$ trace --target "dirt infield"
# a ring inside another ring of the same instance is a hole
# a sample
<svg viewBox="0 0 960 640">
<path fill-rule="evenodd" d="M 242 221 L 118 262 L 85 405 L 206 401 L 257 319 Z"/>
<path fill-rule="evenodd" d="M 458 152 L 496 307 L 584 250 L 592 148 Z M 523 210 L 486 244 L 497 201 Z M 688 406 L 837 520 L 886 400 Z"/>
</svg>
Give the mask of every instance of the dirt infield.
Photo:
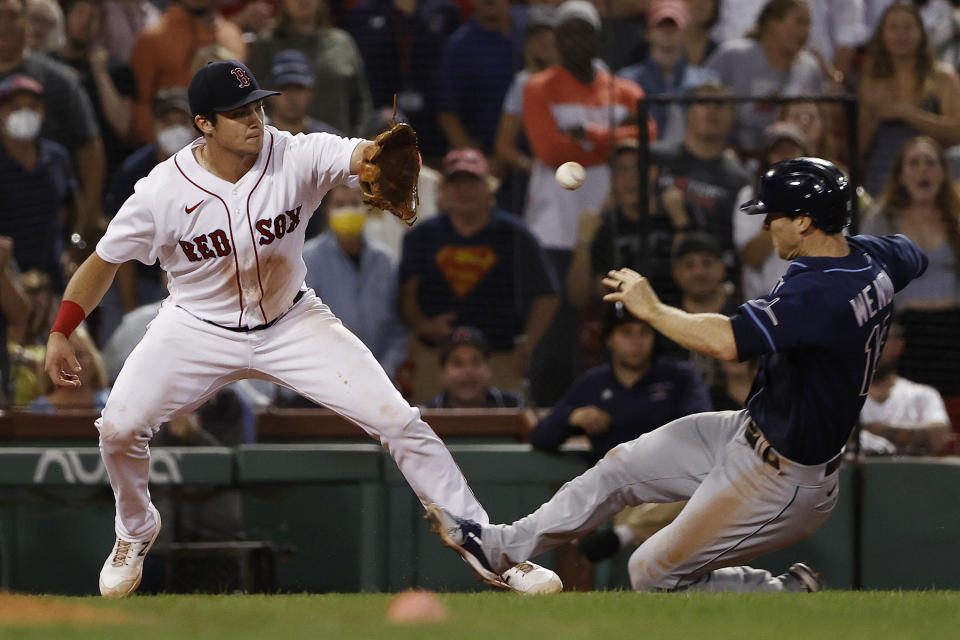
<svg viewBox="0 0 960 640">
<path fill-rule="evenodd" d="M 56 601 L 50 597 L 14 594 L 0 592 L 0 625 L 25 626 L 34 626 L 64 624 L 86 625 L 113 624 L 128 622 L 130 617 L 122 613 L 88 605 Z"/>
</svg>

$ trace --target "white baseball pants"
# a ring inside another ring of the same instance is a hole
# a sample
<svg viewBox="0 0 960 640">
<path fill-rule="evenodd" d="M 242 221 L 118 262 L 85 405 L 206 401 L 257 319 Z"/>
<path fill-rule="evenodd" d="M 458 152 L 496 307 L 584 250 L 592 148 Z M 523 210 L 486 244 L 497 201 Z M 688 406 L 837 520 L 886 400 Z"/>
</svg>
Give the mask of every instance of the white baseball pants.
<svg viewBox="0 0 960 640">
<path fill-rule="evenodd" d="M 310 290 L 288 313 L 268 329 L 240 333 L 213 326 L 172 305 L 163 306 L 144 337 L 125 362 L 96 426 L 100 433 L 100 449 L 115 496 L 117 510 L 115 524 L 117 537 L 131 541 L 148 540 L 156 527 L 148 508 L 149 442 L 161 424 L 182 413 L 192 411 L 221 388 L 237 380 L 247 378 L 267 379 L 295 390 L 311 400 L 332 409 L 358 425 L 388 451 L 423 505 L 433 502 L 485 524 L 490 521 L 443 442 L 400 395 L 369 350 Z"/>
<path fill-rule="evenodd" d="M 688 589 L 719 591 L 782 591 L 783 582 L 766 571 L 736 565 L 808 537 L 819 528 L 837 502 L 837 471 L 825 476 L 827 465 L 807 466 L 793 463 L 780 456 L 780 471 L 765 463 L 743 436 L 750 418 L 745 410 L 696 414 L 681 418 L 635 440 L 617 446 L 587 472 L 569 482 L 535 512 L 509 525 L 488 525 L 483 528 L 482 543 L 495 570 L 501 570 L 521 560 L 535 556 L 596 528 L 627 506 L 653 502 L 673 502 L 690 498 L 688 504 L 674 521 L 641 544 L 629 559 L 631 585 L 638 591 Z M 757 450 L 766 443 L 762 437 Z"/>
</svg>

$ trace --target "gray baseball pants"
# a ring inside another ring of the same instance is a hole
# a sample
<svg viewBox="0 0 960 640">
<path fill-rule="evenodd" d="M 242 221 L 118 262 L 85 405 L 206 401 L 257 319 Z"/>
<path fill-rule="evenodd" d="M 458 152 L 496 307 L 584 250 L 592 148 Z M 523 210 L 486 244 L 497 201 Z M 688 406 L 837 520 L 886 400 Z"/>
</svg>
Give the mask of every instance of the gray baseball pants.
<svg viewBox="0 0 960 640">
<path fill-rule="evenodd" d="M 595 529 L 625 507 L 650 502 L 690 501 L 677 518 L 636 548 L 629 561 L 629 575 L 634 590 L 784 591 L 785 582 L 766 571 L 736 565 L 808 537 L 820 527 L 837 502 L 838 480 L 836 469 L 827 475 L 828 463 L 814 466 L 801 465 L 779 456 L 779 470 L 762 460 L 759 452 L 770 446 L 763 437 L 752 448 L 744 435 L 750 418 L 746 410 L 695 414 L 682 418 L 615 448 L 587 472 L 564 485 L 550 500 L 533 513 L 509 525 L 484 525 L 482 543 L 495 570 L 501 571 Z"/>
</svg>

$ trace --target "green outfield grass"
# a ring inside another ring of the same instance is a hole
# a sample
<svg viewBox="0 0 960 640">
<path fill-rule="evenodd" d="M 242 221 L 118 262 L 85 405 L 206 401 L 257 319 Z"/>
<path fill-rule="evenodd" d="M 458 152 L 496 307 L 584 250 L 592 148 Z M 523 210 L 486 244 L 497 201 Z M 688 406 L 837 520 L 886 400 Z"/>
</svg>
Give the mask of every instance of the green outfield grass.
<svg viewBox="0 0 960 640">
<path fill-rule="evenodd" d="M 818 594 L 636 594 L 628 592 L 568 593 L 556 596 L 523 598 L 509 593 L 439 594 L 451 612 L 447 623 L 401 627 L 387 622 L 384 616 L 391 594 L 343 594 L 264 596 L 146 596 L 111 602 L 96 598 L 40 597 L 38 607 L 95 608 L 98 615 L 124 616 L 128 621 L 105 624 L 0 624 L 0 639 L 73 639 L 77 638 L 118 639 L 237 640 L 243 638 L 296 639 L 417 639 L 551 640 L 599 638 L 711 640 L 730 639 L 785 640 L 928 639 L 960 637 L 960 592 L 825 592 Z M 10 613 L 0 611 L 0 619 L 9 619 Z"/>
</svg>

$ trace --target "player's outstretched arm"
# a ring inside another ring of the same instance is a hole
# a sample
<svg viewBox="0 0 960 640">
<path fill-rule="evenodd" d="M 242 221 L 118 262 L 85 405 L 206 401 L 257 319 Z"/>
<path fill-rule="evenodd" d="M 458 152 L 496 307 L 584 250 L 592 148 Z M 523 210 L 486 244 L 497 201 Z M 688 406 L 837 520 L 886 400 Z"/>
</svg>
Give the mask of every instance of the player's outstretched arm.
<svg viewBox="0 0 960 640">
<path fill-rule="evenodd" d="M 374 146 L 374 142 L 367 140 L 369 141 L 363 141 L 357 144 L 351 155 L 350 170 L 351 175 L 356 175 L 359 171 L 364 159 L 364 151 L 369 147 Z"/>
<path fill-rule="evenodd" d="M 620 301 L 635 316 L 647 322 L 656 330 L 685 348 L 725 361 L 736 361 L 738 357 L 737 347 L 730 319 L 722 314 L 706 313 L 691 314 L 661 302 L 652 288 L 648 280 L 633 270 L 627 268 L 608 272 L 602 283 L 613 290 L 602 298 L 611 302 Z"/>
<path fill-rule="evenodd" d="M 49 337 L 46 351 L 44 369 L 55 385 L 76 388 L 81 385 L 78 375 L 80 368 L 73 346 L 69 341 L 69 337 L 86 315 L 98 305 L 113 281 L 120 265 L 107 262 L 94 253 L 82 264 L 70 280 L 65 290 L 61 307 Z"/>
</svg>

